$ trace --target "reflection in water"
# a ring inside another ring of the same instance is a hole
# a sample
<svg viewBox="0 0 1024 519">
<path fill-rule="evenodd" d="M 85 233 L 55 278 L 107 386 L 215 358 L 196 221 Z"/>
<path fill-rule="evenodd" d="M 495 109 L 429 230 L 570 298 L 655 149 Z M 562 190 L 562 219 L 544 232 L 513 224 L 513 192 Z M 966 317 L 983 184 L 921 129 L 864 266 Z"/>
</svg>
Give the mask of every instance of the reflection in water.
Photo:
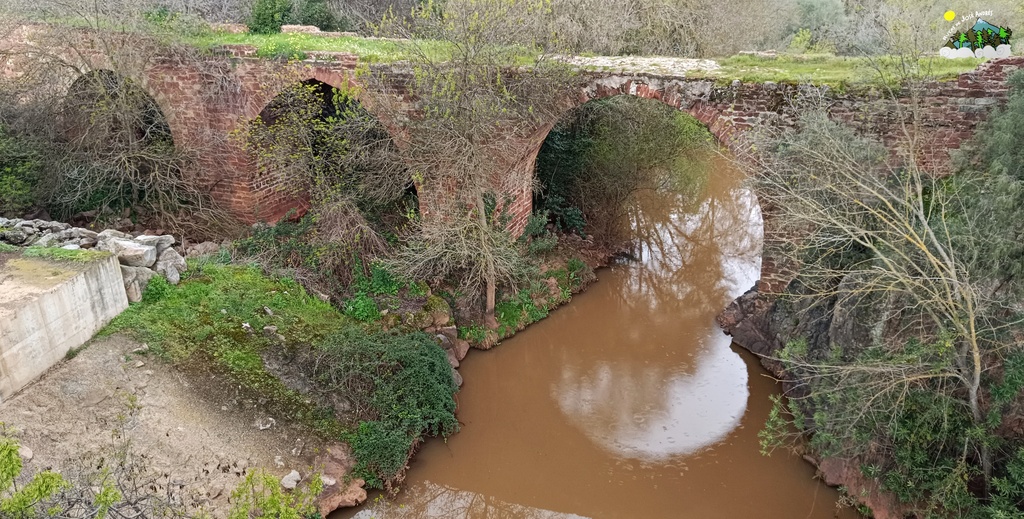
<svg viewBox="0 0 1024 519">
<path fill-rule="evenodd" d="M 582 371 L 577 363 L 564 363 L 561 377 L 552 387 L 552 395 L 565 413 L 584 433 L 608 451 L 623 456 L 653 461 L 693 452 L 722 440 L 740 423 L 748 398 L 746 365 L 730 348 L 731 340 L 710 322 L 706 322 L 698 338 L 691 372 L 668 365 L 658 364 L 633 370 L 631 365 L 600 361 Z M 680 201 L 666 195 L 644 199 L 630 215 L 641 264 L 616 267 L 626 273 L 620 292 L 621 306 L 631 313 L 668 316 L 681 322 L 702 318 L 722 307 L 756 282 L 760 268 L 760 219 L 755 197 L 747 190 L 735 187 L 705 198 L 692 213 L 679 212 Z M 695 338 L 665 336 L 657 347 L 681 347 L 673 342 Z M 654 330 L 645 325 L 644 329 L 628 330 L 627 335 L 650 334 Z M 617 343 L 628 343 L 630 337 L 612 337 Z"/>
<path fill-rule="evenodd" d="M 738 425 L 745 410 L 748 396 L 746 366 L 741 357 L 729 348 L 730 340 L 719 333 L 707 338 L 695 363 L 695 374 L 673 374 L 662 368 L 653 367 L 636 373 L 603 362 L 586 373 L 578 373 L 575 366 L 565 366 L 561 379 L 554 387 L 553 395 L 564 413 L 590 438 L 614 454 L 651 461 L 658 461 L 678 455 L 691 453 L 722 440 Z"/>
<path fill-rule="evenodd" d="M 466 519 L 470 518 L 491 519 L 589 519 L 582 516 L 557 512 L 504 502 L 494 498 L 429 482 L 424 482 L 407 490 L 408 499 L 401 505 L 383 504 L 355 515 L 353 519 L 403 519 L 407 518 L 428 519 Z"/>
<path fill-rule="evenodd" d="M 451 517 L 468 519 L 585 517 L 594 519 L 759 517 L 768 519 L 835 518 L 837 493 L 813 479 L 813 468 L 794 455 L 779 452 L 769 458 L 759 454 L 757 432 L 765 422 L 776 383 L 764 376 L 751 356 L 739 354 L 713 322 L 716 314 L 758 278 L 761 228 L 757 202 L 728 168 L 716 168 L 703 198 L 684 207 L 683 201 L 650 196 L 629 213 L 637 241 L 634 255 L 641 260 L 600 271 L 600 281 L 567 305 L 492 351 L 471 353 L 460 368 L 466 383 L 459 396 L 462 431 L 446 441 L 428 441 L 413 463 L 407 486 L 391 506 L 377 505 L 358 516 L 389 518 Z"/>
</svg>

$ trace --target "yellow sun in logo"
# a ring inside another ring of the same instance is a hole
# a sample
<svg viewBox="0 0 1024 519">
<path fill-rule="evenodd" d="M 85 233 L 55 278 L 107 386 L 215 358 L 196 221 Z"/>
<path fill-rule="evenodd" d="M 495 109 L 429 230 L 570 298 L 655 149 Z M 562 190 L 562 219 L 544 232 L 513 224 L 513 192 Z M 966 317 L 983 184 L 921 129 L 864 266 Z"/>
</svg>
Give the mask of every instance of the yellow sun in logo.
<svg viewBox="0 0 1024 519">
<path fill-rule="evenodd" d="M 949 10 L 944 13 L 944 19 L 947 21 L 952 21 L 955 19 L 956 15 L 955 11 Z"/>
</svg>

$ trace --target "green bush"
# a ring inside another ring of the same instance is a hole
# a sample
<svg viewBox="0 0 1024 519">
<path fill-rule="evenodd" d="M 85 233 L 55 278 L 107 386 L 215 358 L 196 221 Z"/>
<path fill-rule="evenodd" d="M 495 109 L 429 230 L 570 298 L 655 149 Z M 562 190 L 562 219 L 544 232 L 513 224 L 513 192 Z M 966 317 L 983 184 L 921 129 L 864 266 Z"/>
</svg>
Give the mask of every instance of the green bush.
<svg viewBox="0 0 1024 519">
<path fill-rule="evenodd" d="M 550 218 L 550 212 L 547 210 L 533 212 L 528 219 L 523 231 L 522 238 L 540 237 L 544 234 Z"/>
<path fill-rule="evenodd" d="M 558 235 L 548 234 L 532 239 L 528 247 L 529 252 L 533 255 L 542 255 L 552 251 L 558 246 Z"/>
<path fill-rule="evenodd" d="M 357 409 L 366 410 L 358 428 L 346 435 L 358 462 L 355 472 L 372 487 L 381 489 L 401 471 L 414 442 L 423 435 L 448 435 L 457 430 L 454 394 L 457 390 L 445 352 L 429 335 L 418 332 L 412 334 L 382 333 L 367 334 L 359 330 L 347 330 L 327 338 L 319 347 L 320 359 L 313 371 L 313 380 L 319 390 L 329 392 L 342 391 Z"/>
<path fill-rule="evenodd" d="M 298 20 L 301 24 L 315 26 L 324 31 L 346 31 L 351 29 L 351 23 L 345 18 L 337 16 L 330 8 L 325 0 L 305 0 L 300 5 L 298 11 Z"/>
<path fill-rule="evenodd" d="M 282 25 L 289 24 L 292 20 L 293 5 L 291 0 L 256 0 L 253 6 L 250 18 L 248 25 L 250 32 L 257 34 L 267 34 L 280 33 Z"/>
<path fill-rule="evenodd" d="M 376 320 L 382 316 L 375 300 L 364 292 L 359 292 L 352 298 L 345 302 L 344 307 L 345 314 L 359 321 L 368 322 Z"/>
<path fill-rule="evenodd" d="M 36 189 L 40 178 L 39 174 L 40 164 L 36 155 L 25 143 L 8 135 L 0 127 L 0 217 L 21 217 L 36 204 L 37 196 Z"/>
</svg>

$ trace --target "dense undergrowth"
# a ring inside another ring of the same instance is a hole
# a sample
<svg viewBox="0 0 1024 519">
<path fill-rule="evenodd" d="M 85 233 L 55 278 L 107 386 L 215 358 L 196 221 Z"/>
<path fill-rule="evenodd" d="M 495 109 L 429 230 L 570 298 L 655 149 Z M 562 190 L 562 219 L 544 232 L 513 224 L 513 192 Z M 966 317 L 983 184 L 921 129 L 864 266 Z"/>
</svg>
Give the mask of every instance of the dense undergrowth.
<svg viewBox="0 0 1024 519">
<path fill-rule="evenodd" d="M 306 425 L 326 439 L 345 440 L 353 447 L 359 463 L 356 473 L 378 489 L 400 473 L 411 447 L 424 435 L 447 435 L 454 431 L 454 381 L 443 350 L 427 334 L 382 330 L 379 325 L 364 325 L 320 299 L 307 293 L 299 284 L 286 278 L 270 278 L 254 267 L 194 262 L 177 287 L 155 277 L 145 292 L 143 301 L 130 307 L 102 331 L 101 336 L 121 332 L 145 342 L 152 353 L 187 370 L 214 369 L 252 395 L 267 400 L 271 410 L 289 420 Z M 280 374 L 268 369 L 268 358 L 286 358 L 302 366 L 315 383 L 308 394 L 289 386 Z M 352 406 L 346 413 L 329 405 L 327 393 L 343 389 Z M 315 363 L 311 359 L 327 360 L 327 364 Z M 313 365 L 329 367 L 314 370 Z"/>
<path fill-rule="evenodd" d="M 768 157 L 757 172 L 761 198 L 781 210 L 774 216 L 782 222 L 799 222 L 809 229 L 787 258 L 801 261 L 800 273 L 772 309 L 772 331 L 785 346 L 773 354 L 791 388 L 785 402 L 779 400 L 761 437 L 767 451 L 787 438 L 791 423 L 810 436 L 809 446 L 818 455 L 846 459 L 898 501 L 898 513 L 917 517 L 1006 518 L 1024 515 L 1024 437 L 1021 433 L 1024 362 L 1021 298 L 1024 293 L 1020 209 L 1024 203 L 1024 161 L 1020 149 L 1024 116 L 1024 73 L 1011 74 L 1009 100 L 965 143 L 948 176 L 938 178 L 909 165 L 894 167 L 885 161 L 885 146 L 819 114 L 809 114 L 799 130 L 784 133 L 768 148 L 778 161 Z M 867 190 L 876 199 L 865 202 Z"/>
</svg>

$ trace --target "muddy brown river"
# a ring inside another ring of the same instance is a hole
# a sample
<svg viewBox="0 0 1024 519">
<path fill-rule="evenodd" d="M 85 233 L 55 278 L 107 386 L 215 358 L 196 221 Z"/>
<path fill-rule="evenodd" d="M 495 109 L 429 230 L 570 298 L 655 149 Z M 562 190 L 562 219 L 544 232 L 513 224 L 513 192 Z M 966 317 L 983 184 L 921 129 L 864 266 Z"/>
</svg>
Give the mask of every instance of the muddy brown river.
<svg viewBox="0 0 1024 519">
<path fill-rule="evenodd" d="M 437 518 L 482 519 L 749 518 L 773 519 L 857 517 L 850 509 L 837 509 L 838 493 L 814 478 L 814 468 L 795 455 L 777 450 L 770 458 L 759 454 L 758 436 L 770 408 L 769 396 L 780 389 L 751 355 L 740 349 L 713 323 L 716 314 L 757 280 L 760 261 L 760 214 L 754 197 L 740 185 L 739 176 L 719 167 L 699 201 L 663 196 L 645 202 L 631 217 L 637 237 L 636 260 L 599 271 L 599 281 L 564 307 L 489 352 L 472 351 L 460 368 L 466 383 L 459 395 L 461 431 L 447 440 L 430 440 L 414 459 L 404 489 L 393 502 L 379 497 L 361 510 L 338 515 L 360 519 Z"/>
</svg>

